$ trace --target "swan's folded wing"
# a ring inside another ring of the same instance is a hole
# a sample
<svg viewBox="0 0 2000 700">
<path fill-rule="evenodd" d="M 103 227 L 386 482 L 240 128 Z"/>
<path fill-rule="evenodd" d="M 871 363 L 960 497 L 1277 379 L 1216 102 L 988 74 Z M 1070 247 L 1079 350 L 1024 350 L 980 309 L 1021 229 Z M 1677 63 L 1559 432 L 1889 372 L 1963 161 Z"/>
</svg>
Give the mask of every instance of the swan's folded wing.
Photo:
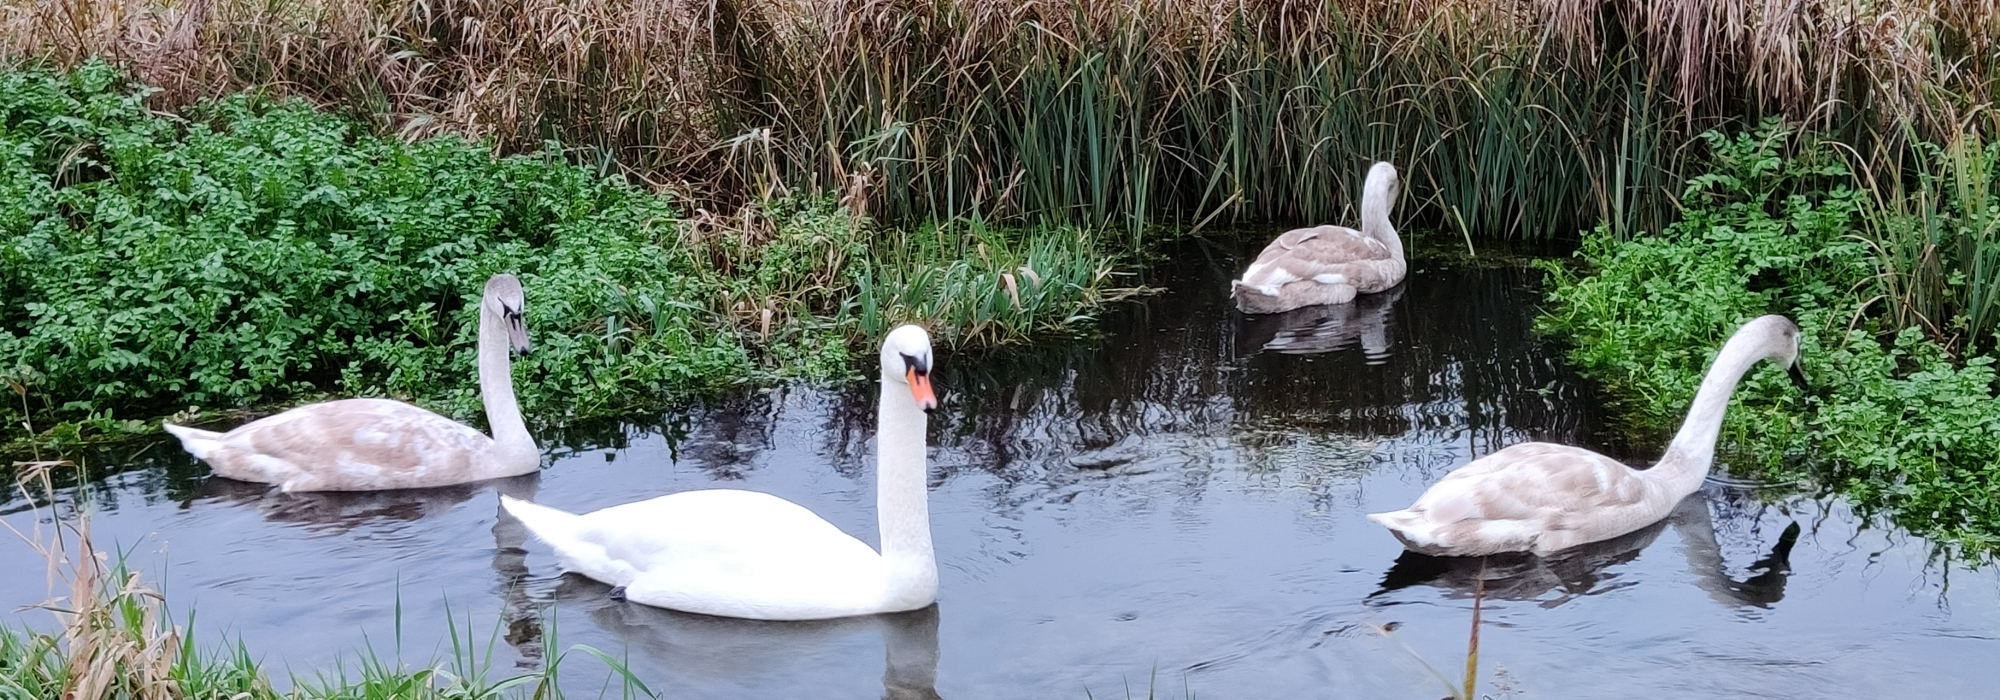
<svg viewBox="0 0 2000 700">
<path fill-rule="evenodd" d="M 880 558 L 876 551 L 805 508 L 775 496 L 758 492 L 720 489 L 680 493 L 613 507 L 587 514 L 582 538 L 602 547 L 607 557 L 630 565 L 643 576 L 663 575 L 676 579 L 752 586 L 778 579 L 821 576 L 862 566 L 878 568 Z"/>
<path fill-rule="evenodd" d="M 1334 226 L 1290 230 L 1269 244 L 1245 272 L 1241 282 L 1252 287 L 1279 286 L 1296 280 L 1313 280 L 1328 284 L 1353 283 L 1347 279 L 1354 271 L 1347 266 L 1355 262 L 1385 260 L 1392 257 L 1391 251 L 1381 242 L 1350 228 Z"/>
<path fill-rule="evenodd" d="M 1552 529 L 1562 529 L 1566 513 L 1603 512 L 1638 504 L 1645 496 L 1644 482 L 1628 467 L 1609 458 L 1581 448 L 1545 443 L 1525 443 L 1511 446 L 1456 470 L 1427 491 L 1412 508 L 1424 510 L 1432 522 L 1447 523 L 1470 519 L 1546 521 Z"/>
<path fill-rule="evenodd" d="M 225 477 L 279 484 L 289 490 L 328 490 L 394 487 L 401 484 L 442 483 L 457 474 L 471 474 L 474 459 L 489 440 L 483 434 L 425 409 L 400 402 L 381 399 L 349 399 L 309 405 L 256 421 L 225 434 L 207 460 Z"/>
</svg>

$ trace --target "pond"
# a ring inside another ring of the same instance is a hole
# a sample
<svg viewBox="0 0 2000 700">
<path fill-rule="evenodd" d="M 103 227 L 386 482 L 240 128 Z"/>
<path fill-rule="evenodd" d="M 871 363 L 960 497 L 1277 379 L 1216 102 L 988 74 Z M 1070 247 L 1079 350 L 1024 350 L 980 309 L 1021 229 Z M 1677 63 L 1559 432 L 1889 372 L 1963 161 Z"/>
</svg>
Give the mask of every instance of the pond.
<svg viewBox="0 0 2000 700">
<path fill-rule="evenodd" d="M 1617 446 L 1598 430 L 1599 399 L 1531 329 L 1537 274 L 1519 264 L 1416 263 L 1404 287 L 1350 306 L 1247 320 L 1229 309 L 1225 282 L 1252 247 L 1189 241 L 1145 280 L 1170 290 L 1109 315 L 1101 337 L 970 357 L 940 354 L 931 453 L 931 504 L 942 591 L 936 608 L 902 615 L 805 624 L 732 621 L 612 602 L 604 586 L 562 575 L 549 550 L 498 511 L 496 491 L 579 512 L 688 489 L 727 487 L 768 491 L 809 507 L 867 542 L 875 539 L 872 457 L 873 388 L 865 385 L 747 392 L 689 411 L 559 436 L 542 473 L 512 481 L 422 492 L 292 496 L 214 480 L 170 444 L 138 451 L 95 487 L 95 535 L 120 546 L 182 608 L 198 610 L 198 637 L 211 646 L 239 637 L 275 677 L 354 663 L 363 649 L 417 663 L 449 652 L 450 628 L 494 650 L 495 673 L 533 667 L 580 643 L 621 656 L 650 688 L 672 698 L 1440 697 L 1462 675 L 1476 587 L 1483 590 L 1480 691 L 1497 696 L 1596 697 L 1989 697 L 2000 676 L 2000 572 L 1938 561 L 1930 543 L 1854 513 L 1839 500 L 1714 478 L 1661 525 L 1560 559 L 1502 558 L 1480 565 L 1412 556 L 1364 513 L 1401 508 L 1448 470 L 1519 440 L 1579 443 L 1643 465 L 1660 446 Z M 44 567 L 27 544 L 0 534 L 0 602 L 10 611 L 48 596 Z M 574 653 L 562 663 L 572 697 L 594 697 L 609 674 L 596 660 Z M 15 498 L 0 505 L 6 524 L 27 533 L 49 514 Z M 45 626 L 46 612 L 20 611 L 16 619 Z"/>
</svg>

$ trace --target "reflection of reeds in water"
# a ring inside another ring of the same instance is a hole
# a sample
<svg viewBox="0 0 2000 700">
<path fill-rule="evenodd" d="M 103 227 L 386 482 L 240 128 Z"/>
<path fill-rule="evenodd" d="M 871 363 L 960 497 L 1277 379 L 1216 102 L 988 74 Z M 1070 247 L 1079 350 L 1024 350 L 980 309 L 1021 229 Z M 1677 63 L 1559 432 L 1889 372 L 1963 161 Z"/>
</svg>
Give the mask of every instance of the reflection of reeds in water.
<svg viewBox="0 0 2000 700">
<path fill-rule="evenodd" d="M 1526 285 L 1531 271 L 1515 269 L 1419 269 L 1400 297 L 1378 300 L 1393 305 L 1393 320 L 1384 322 L 1383 344 L 1391 350 L 1377 365 L 1359 352 L 1296 356 L 1260 352 L 1273 336 L 1268 319 L 1244 319 L 1227 308 L 1228 264 L 1210 270 L 1168 272 L 1158 283 L 1175 290 L 1105 322 L 1106 338 L 1097 341 L 994 356 L 983 362 L 957 362 L 946 379 L 949 405 L 939 421 L 954 423 L 940 438 L 1008 460 L 1035 457 L 1020 437 L 1050 435 L 1080 449 L 1113 444 L 1129 435 L 1174 432 L 1217 437 L 1254 437 L 1260 427 L 1301 426 L 1368 439 L 1437 432 L 1442 440 L 1464 428 L 1495 446 L 1527 438 L 1578 442 L 1590 435 L 1592 408 L 1554 349 L 1535 338 L 1529 328 L 1536 298 Z"/>
<path fill-rule="evenodd" d="M 932 468 L 935 474 L 978 469 L 1011 481 L 1076 475 L 1068 459 L 1136 436 L 1146 441 L 1140 461 L 1175 474 L 1234 446 L 1248 471 L 1270 466 L 1316 483 L 1339 481 L 1365 471 L 1384 458 L 1442 465 L 1469 440 L 1478 452 L 1529 438 L 1588 443 L 1595 411 L 1585 388 L 1563 366 L 1558 351 L 1531 335 L 1534 271 L 1516 267 L 1475 268 L 1422 265 L 1408 287 L 1381 297 L 1383 358 L 1345 351 L 1300 356 L 1259 351 L 1268 338 L 1229 308 L 1226 290 L 1234 260 L 1206 269 L 1164 266 L 1146 283 L 1174 290 L 1130 306 L 1105 320 L 1105 333 L 1096 338 L 953 356 L 934 379 L 943 405 L 933 418 L 931 442 L 947 452 Z M 717 479 L 738 478 L 770 447 L 787 415 L 819 415 L 813 446 L 838 473 L 852 478 L 866 474 L 876 387 L 856 384 L 827 390 L 799 389 L 740 394 L 696 410 L 692 428 L 673 439 L 676 452 Z M 1300 428 L 1325 438 L 1300 439 Z M 1397 454 L 1377 452 L 1390 443 Z"/>
<path fill-rule="evenodd" d="M 1382 299 L 1394 315 L 1381 323 L 1388 354 L 1377 364 L 1351 350 L 1303 356 L 1258 352 L 1263 342 L 1229 306 L 1225 290 L 1236 261 L 1201 268 L 1196 250 L 1175 256 L 1184 263 L 1160 266 L 1146 283 L 1171 289 L 1108 317 L 1101 337 L 948 357 L 935 379 L 942 405 L 932 420 L 933 479 L 977 470 L 1012 484 L 1031 482 L 1066 490 L 1080 480 L 1144 471 L 1188 477 L 1179 488 L 1198 489 L 1219 469 L 1319 495 L 1391 461 L 1421 469 L 1444 468 L 1470 447 L 1476 453 L 1529 438 L 1588 444 L 1596 414 L 1586 386 L 1565 370 L 1557 351 L 1531 334 L 1533 269 L 1421 265 L 1411 285 Z M 694 410 L 690 429 L 673 438 L 675 453 L 716 480 L 733 479 L 762 464 L 789 422 L 811 425 L 808 447 L 836 472 L 851 478 L 866 477 L 874 427 L 874 385 L 741 393 Z M 1132 438 L 1143 443 L 1128 469 L 1077 469 L 1070 459 Z"/>
</svg>

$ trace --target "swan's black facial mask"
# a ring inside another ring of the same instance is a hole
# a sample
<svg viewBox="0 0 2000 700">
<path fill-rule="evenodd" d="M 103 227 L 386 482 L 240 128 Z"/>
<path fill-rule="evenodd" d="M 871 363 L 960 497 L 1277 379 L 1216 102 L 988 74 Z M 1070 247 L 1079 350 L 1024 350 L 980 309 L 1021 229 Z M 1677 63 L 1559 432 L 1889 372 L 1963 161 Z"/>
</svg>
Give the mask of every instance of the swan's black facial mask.
<svg viewBox="0 0 2000 700">
<path fill-rule="evenodd" d="M 513 350 L 522 355 L 528 355 L 531 348 L 529 340 L 525 331 L 524 310 L 525 305 L 518 309 L 501 302 L 501 314 L 506 327 L 510 343 Z"/>
</svg>

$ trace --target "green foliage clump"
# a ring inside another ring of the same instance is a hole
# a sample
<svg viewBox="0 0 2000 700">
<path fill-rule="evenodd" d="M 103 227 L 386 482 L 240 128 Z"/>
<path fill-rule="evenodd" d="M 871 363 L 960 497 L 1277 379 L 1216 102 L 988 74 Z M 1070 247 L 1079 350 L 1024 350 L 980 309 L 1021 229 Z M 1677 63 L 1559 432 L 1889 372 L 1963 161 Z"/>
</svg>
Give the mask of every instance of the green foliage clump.
<svg viewBox="0 0 2000 700">
<path fill-rule="evenodd" d="M 803 200 L 773 204 L 756 225 L 706 236 L 661 197 L 564 161 L 553 144 L 540 155 L 494 158 L 484 146 L 450 137 L 407 142 L 374 136 L 349 121 L 299 104 L 240 95 L 200 104 L 183 115 L 157 114 L 111 67 L 92 63 L 65 74 L 22 72 L 0 75 L 0 234 L 0 377 L 32 401 L 27 408 L 42 425 L 63 421 L 55 435 L 75 437 L 80 422 L 102 429 L 148 430 L 124 420 L 198 407 L 230 409 L 332 395 L 396 396 L 463 419 L 479 414 L 474 368 L 476 302 L 486 276 L 505 271 L 522 277 L 535 353 L 516 361 L 517 391 L 531 420 L 612 415 L 677 394 L 778 377 L 835 377 L 852 373 L 851 347 L 869 342 L 891 322 L 923 321 L 947 341 L 1001 342 L 1076 324 L 1101 300 L 1108 255 L 1072 229 L 1031 230 L 990 236 L 1032 250 L 1062 245 L 1054 266 L 1088 267 L 1083 289 L 984 317 L 953 311 L 960 306 L 992 308 L 997 290 L 914 286 L 888 292 L 862 281 L 1018 263 L 1015 259 L 966 260 L 970 247 L 944 240 L 960 233 L 933 228 L 877 259 L 887 236 L 829 201 Z M 984 332 L 978 320 L 1027 330 L 1011 335 Z M 21 402 L 1 410 L 18 426 Z"/>
<path fill-rule="evenodd" d="M 155 114 L 104 65 L 92 65 L 62 76 L 16 72 L 0 80 L 0 149 L 16 154 L 5 173 L 10 206 L 0 213 L 0 259 L 7 281 L 0 307 L 0 354 L 10 372 L 66 416 L 132 407 L 241 406 L 327 391 L 439 400 L 462 415 L 472 406 L 473 311 L 485 276 L 505 270 L 519 273 L 530 291 L 529 321 L 542 349 L 520 370 L 539 379 L 520 383 L 524 404 L 589 407 L 642 392 L 694 387 L 723 365 L 744 363 L 745 352 L 726 334 L 693 332 L 701 310 L 670 302 L 703 294 L 688 257 L 658 239 L 675 236 L 674 212 L 659 199 L 558 161 L 533 157 L 494 159 L 478 145 L 448 138 L 406 143 L 358 134 L 351 124 L 295 104 L 269 104 L 245 95 L 207 104 L 190 120 Z"/>
<path fill-rule="evenodd" d="M 1054 229 L 1029 238 L 981 226 L 975 223 L 928 227 L 895 237 L 857 278 L 860 326 L 870 335 L 884 333 L 900 319 L 924 318 L 944 319 L 953 341 L 981 345 L 1000 345 L 1023 342 L 1031 337 L 1064 329 L 1090 319 L 1086 311 L 1139 290 L 1110 287 L 1112 271 L 1107 255 L 1080 229 Z"/>
<path fill-rule="evenodd" d="M 2000 401 L 1995 400 L 1993 357 L 1956 358 L 1917 328 L 1902 329 L 1862 313 L 1877 294 L 1879 260 L 1854 232 L 1876 210 L 1857 192 L 1848 169 L 1816 140 L 1768 122 L 1759 129 L 1732 138 L 1711 132 L 1705 137 L 1713 154 L 1712 171 L 1689 182 L 1683 194 L 1684 217 L 1657 235 L 1620 242 L 1604 227 L 1590 234 L 1579 255 L 1588 267 L 1582 274 L 1551 264 L 1553 308 L 1538 321 L 1541 330 L 1566 337 L 1576 345 L 1571 357 L 1588 374 L 1605 382 L 1632 429 L 1661 434 L 1680 422 L 1715 351 L 1741 323 L 1764 313 L 1788 314 L 1804 331 L 1801 363 L 1815 386 L 1813 398 L 1800 396 L 1776 370 L 1753 371 L 1739 390 L 1723 434 L 1731 468 L 1774 476 L 1805 467 L 1867 508 L 1890 508 L 1899 524 L 1985 553 L 2000 545 Z"/>
</svg>

